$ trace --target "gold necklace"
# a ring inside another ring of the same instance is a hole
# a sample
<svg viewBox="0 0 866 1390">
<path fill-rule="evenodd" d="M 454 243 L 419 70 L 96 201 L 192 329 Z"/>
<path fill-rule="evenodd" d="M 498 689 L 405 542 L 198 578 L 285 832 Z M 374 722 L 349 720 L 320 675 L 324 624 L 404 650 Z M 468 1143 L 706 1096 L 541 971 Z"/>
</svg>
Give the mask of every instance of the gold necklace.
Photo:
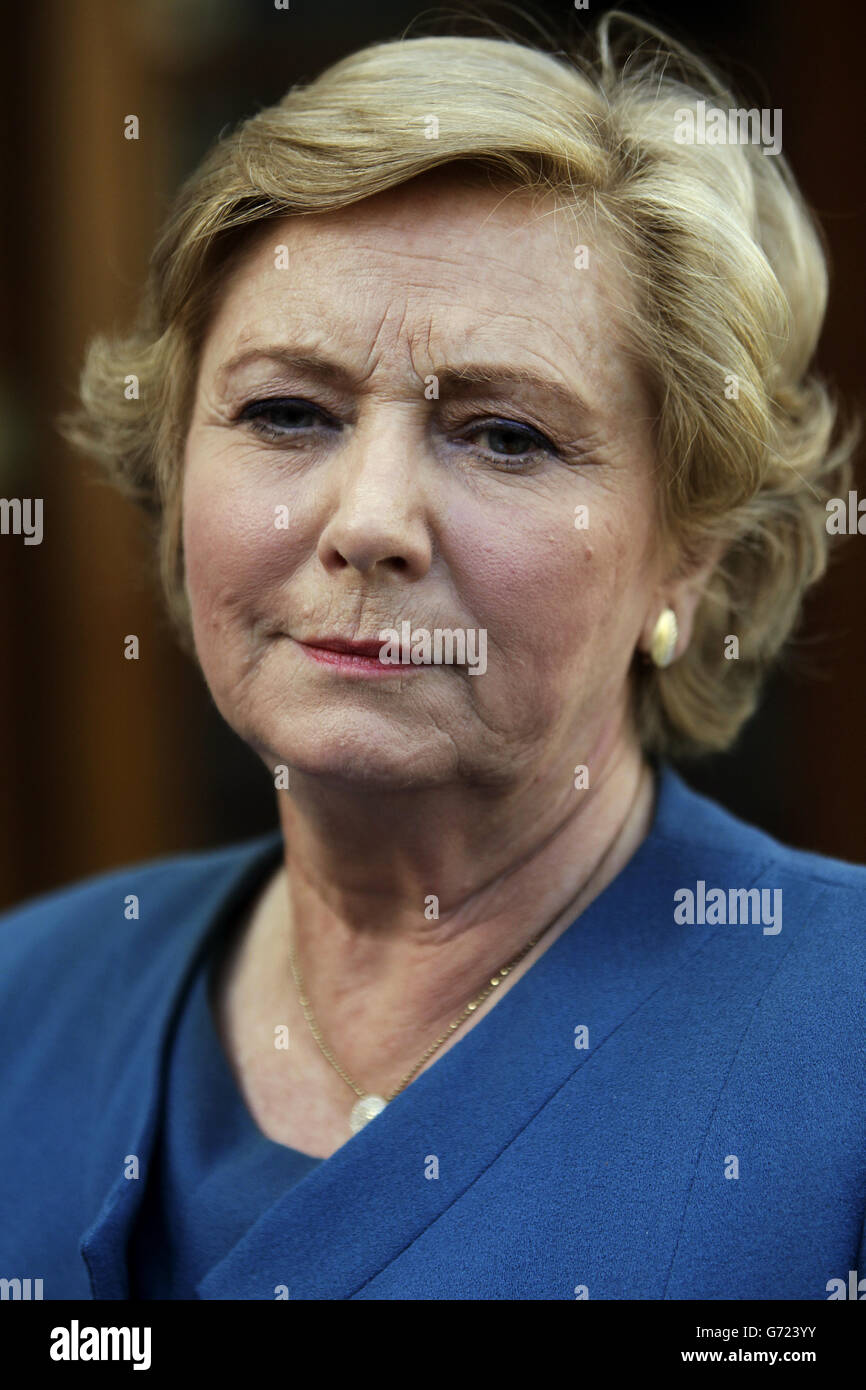
<svg viewBox="0 0 866 1390">
<path fill-rule="evenodd" d="M 289 956 L 301 1006 L 314 1037 L 324 1056 L 341 1077 L 355 1092 L 359 1098 L 352 1107 L 348 1121 L 354 1135 L 384 1109 L 387 1104 L 408 1085 L 423 1065 L 452 1033 L 476 1010 L 478 1006 L 528 953 L 562 914 L 561 908 L 554 919 L 523 948 L 517 956 L 491 976 L 488 984 L 478 997 L 467 1005 L 460 1017 L 451 1023 L 448 1028 L 425 1052 L 413 1068 L 389 1095 L 383 1096 L 366 1092 L 354 1082 L 336 1060 L 323 1039 L 306 996 L 295 956 L 294 941 L 290 941 Z"/>
</svg>

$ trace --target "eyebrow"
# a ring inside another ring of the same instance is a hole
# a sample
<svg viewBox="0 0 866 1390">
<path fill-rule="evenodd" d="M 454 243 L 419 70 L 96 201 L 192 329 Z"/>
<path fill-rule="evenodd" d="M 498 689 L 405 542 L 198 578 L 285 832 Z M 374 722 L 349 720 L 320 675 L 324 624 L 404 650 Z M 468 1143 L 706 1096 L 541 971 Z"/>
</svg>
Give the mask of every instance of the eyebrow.
<svg viewBox="0 0 866 1390">
<path fill-rule="evenodd" d="M 440 387 L 454 394 L 468 394 L 477 391 L 479 387 L 524 387 L 531 391 L 548 396 L 570 409 L 579 409 L 585 416 L 593 413 L 588 403 L 577 388 L 529 368 L 522 368 L 512 365 L 482 362 L 465 364 L 458 368 L 447 368 L 438 373 Z"/>
<path fill-rule="evenodd" d="M 324 354 L 314 351 L 296 351 L 278 345 L 251 348 L 239 353 L 220 365 L 216 372 L 217 384 L 224 386 L 231 375 L 255 360 L 272 360 L 283 366 L 302 370 L 332 381 L 336 384 L 351 385 L 353 374 Z"/>
<path fill-rule="evenodd" d="M 435 373 L 441 389 L 454 395 L 468 396 L 482 387 L 489 390 L 498 386 L 519 387 L 544 395 L 569 409 L 578 410 L 588 417 L 594 413 L 577 388 L 527 367 L 491 362 L 468 362 L 442 368 Z M 295 350 L 281 345 L 268 345 L 248 349 L 234 356 L 218 368 L 217 379 L 220 386 L 224 386 L 231 375 L 255 360 L 271 360 L 282 366 L 304 371 L 344 388 L 353 386 L 357 379 L 354 373 L 325 354 L 318 351 Z"/>
</svg>

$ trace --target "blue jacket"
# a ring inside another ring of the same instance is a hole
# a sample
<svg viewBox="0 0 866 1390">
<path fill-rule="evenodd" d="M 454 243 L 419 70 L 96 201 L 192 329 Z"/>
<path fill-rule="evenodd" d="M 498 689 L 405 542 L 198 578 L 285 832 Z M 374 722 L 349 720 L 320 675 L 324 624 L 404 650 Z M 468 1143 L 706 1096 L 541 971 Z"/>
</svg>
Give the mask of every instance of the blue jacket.
<svg viewBox="0 0 866 1390">
<path fill-rule="evenodd" d="M 866 1143 L 866 869 L 788 849 L 693 792 L 664 767 L 652 831 L 625 869 L 479 1023 L 353 1138 L 291 1188 L 206 1275 L 197 1292 L 204 1299 L 262 1299 L 264 1289 L 288 1286 L 293 1299 L 824 1299 L 865 1279 Z M 144 1185 L 125 1176 L 126 1156 L 136 1154 L 146 1172 L 162 1100 L 161 1066 L 177 1001 L 222 909 L 281 848 L 278 834 L 213 852 L 174 857 L 115 871 L 40 898 L 0 917 L 0 1279 L 43 1278 L 44 1298 L 123 1299 L 129 1294 L 125 1249 Z M 138 919 L 124 916 L 129 894 L 139 897 Z"/>
</svg>

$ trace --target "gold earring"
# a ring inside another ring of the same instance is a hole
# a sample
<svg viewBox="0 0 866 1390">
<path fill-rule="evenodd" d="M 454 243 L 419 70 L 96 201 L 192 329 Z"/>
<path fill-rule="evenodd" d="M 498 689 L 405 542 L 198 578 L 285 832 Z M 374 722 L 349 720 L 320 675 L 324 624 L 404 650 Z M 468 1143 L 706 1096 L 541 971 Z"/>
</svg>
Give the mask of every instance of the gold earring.
<svg viewBox="0 0 866 1390">
<path fill-rule="evenodd" d="M 653 631 L 650 646 L 650 655 L 653 662 L 659 668 L 667 667 L 673 659 L 678 638 L 678 627 L 675 613 L 670 607 L 666 607 L 658 618 Z"/>
</svg>

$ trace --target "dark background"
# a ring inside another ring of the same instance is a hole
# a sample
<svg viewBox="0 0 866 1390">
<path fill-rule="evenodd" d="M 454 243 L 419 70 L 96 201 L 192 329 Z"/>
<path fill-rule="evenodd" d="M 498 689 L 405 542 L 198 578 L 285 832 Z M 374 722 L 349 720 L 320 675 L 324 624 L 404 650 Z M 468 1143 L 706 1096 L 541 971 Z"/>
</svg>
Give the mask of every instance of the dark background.
<svg viewBox="0 0 866 1390">
<path fill-rule="evenodd" d="M 47 0 L 35 7 L 18 6 L 4 15 L 7 216 L 1 252 L 5 295 L 0 385 L 0 497 L 43 497 L 46 529 L 41 547 L 0 535 L 3 630 L 0 723 L 3 733 L 0 809 L 0 906 L 116 864 L 251 836 L 277 824 L 270 774 L 221 721 L 194 666 L 176 648 L 150 577 L 146 531 L 135 510 L 101 482 L 95 469 L 61 442 L 53 422 L 72 403 L 84 345 L 93 332 L 129 324 L 157 226 L 177 185 L 221 130 L 282 96 L 287 87 L 366 43 L 410 32 L 442 32 L 442 15 L 452 15 L 468 33 L 471 13 L 491 13 L 514 32 L 532 34 L 518 7 L 456 4 L 438 10 L 396 0 L 292 0 L 289 11 L 276 11 L 271 0 Z M 831 300 L 817 363 L 855 409 L 864 406 L 860 356 L 864 319 L 863 65 L 866 13 L 859 4 L 761 3 L 624 5 L 694 46 L 728 74 L 746 104 L 783 109 L 783 149 L 826 232 L 831 256 Z M 866 862 L 866 647 L 863 636 L 866 536 L 832 542 L 831 572 L 809 601 L 798 638 L 734 750 L 682 770 L 691 783 L 790 844 Z M 610 7 L 600 3 L 581 13 L 567 3 L 526 6 L 523 12 L 578 29 Z M 140 661 L 123 660 L 123 638 L 132 632 L 141 638 Z M 123 118 L 133 112 L 141 118 L 140 140 L 123 139 Z M 856 486 L 866 495 L 862 454 Z"/>
</svg>

